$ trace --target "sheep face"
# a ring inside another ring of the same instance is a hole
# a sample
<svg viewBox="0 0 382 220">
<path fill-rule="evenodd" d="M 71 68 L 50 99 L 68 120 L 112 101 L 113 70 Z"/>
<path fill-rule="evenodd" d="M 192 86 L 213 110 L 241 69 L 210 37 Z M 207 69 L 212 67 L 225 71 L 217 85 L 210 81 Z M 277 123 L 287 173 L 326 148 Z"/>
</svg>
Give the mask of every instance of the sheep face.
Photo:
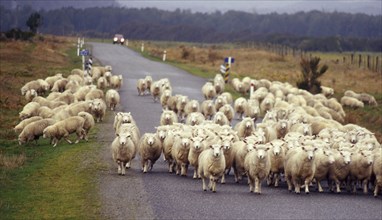
<svg viewBox="0 0 382 220">
<path fill-rule="evenodd" d="M 256 147 L 253 149 L 257 151 L 257 158 L 260 160 L 264 160 L 262 159 L 266 158 L 267 154 L 267 151 L 271 148 L 267 147 Z"/>
<path fill-rule="evenodd" d="M 202 143 L 204 139 L 201 137 L 193 137 L 192 139 L 193 143 L 193 147 L 197 150 L 202 148 Z"/>
<path fill-rule="evenodd" d="M 228 136 L 224 135 L 222 139 L 222 144 L 224 151 L 229 151 L 231 148 L 231 144 L 234 140 L 234 137 L 230 136 Z"/>
<path fill-rule="evenodd" d="M 212 152 L 214 157 L 216 158 L 220 157 L 221 154 L 222 156 L 222 150 L 223 146 L 221 144 L 217 143 L 218 144 L 214 144 L 210 145 L 210 147 L 213 151 Z"/>
<path fill-rule="evenodd" d="M 147 134 L 147 140 L 146 141 L 149 146 L 153 146 L 155 142 L 155 134 Z"/>
<path fill-rule="evenodd" d="M 343 158 L 344 163 L 347 165 L 351 163 L 351 157 L 353 153 L 351 153 L 347 151 L 340 151 L 340 154 Z"/>
<path fill-rule="evenodd" d="M 282 148 L 284 144 L 284 142 L 271 142 L 272 148 L 272 153 L 276 156 L 280 155 L 282 151 Z"/>
<path fill-rule="evenodd" d="M 307 136 L 311 136 L 312 135 L 312 131 L 311 124 L 303 124 L 303 134 Z"/>
<path fill-rule="evenodd" d="M 190 147 L 190 143 L 191 143 L 189 138 L 182 138 L 181 141 L 181 146 L 186 149 Z"/>
<path fill-rule="evenodd" d="M 126 113 L 121 113 L 121 119 L 122 123 L 132 123 L 133 119 L 132 121 L 132 116 L 130 112 Z"/>
<path fill-rule="evenodd" d="M 373 164 L 373 156 L 371 151 L 361 151 L 360 154 L 362 157 L 361 162 L 362 160 L 362 164 L 361 165 L 365 167 L 367 167 Z"/>
<path fill-rule="evenodd" d="M 158 136 L 161 141 L 165 141 L 163 140 L 165 139 L 167 135 L 166 131 L 163 130 L 159 130 L 158 132 Z"/>
<path fill-rule="evenodd" d="M 130 140 L 132 135 L 130 132 L 126 132 L 122 133 L 116 134 L 118 138 L 119 142 L 119 144 L 125 146 L 129 138 Z"/>
<path fill-rule="evenodd" d="M 309 160 L 313 160 L 314 158 L 314 154 L 317 149 L 316 147 L 310 146 L 302 146 L 301 148 L 304 152 L 305 150 L 306 155 L 307 155 L 306 159 Z"/>
</svg>

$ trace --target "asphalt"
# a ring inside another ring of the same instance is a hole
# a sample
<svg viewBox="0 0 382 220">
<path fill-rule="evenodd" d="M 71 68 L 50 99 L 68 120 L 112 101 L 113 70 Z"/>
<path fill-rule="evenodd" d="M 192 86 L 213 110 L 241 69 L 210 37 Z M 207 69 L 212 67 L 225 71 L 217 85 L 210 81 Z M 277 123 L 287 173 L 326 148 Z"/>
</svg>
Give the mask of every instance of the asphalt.
<svg viewBox="0 0 382 220">
<path fill-rule="evenodd" d="M 102 204 L 102 217 L 109 219 L 382 219 L 382 196 L 373 199 L 372 192 L 365 196 L 359 191 L 356 195 L 345 192 L 341 194 L 336 194 L 328 192 L 319 193 L 311 186 L 311 193 L 298 195 L 288 192 L 286 184 L 282 183 L 278 188 L 268 187 L 263 182 L 262 195 L 250 193 L 246 180 L 239 184 L 235 183 L 232 174 L 227 177 L 227 184 L 217 184 L 217 193 L 207 192 L 202 191 L 202 181 L 192 179 L 192 166 L 189 170 L 187 177 L 182 177 L 167 173 L 167 165 L 161 158 L 154 166 L 152 172 L 144 174 L 140 170 L 138 158 L 134 159 L 132 168 L 128 170 L 126 176 L 117 176 L 117 167 L 112 160 L 109 147 L 114 137 L 114 132 L 112 128 L 112 115 L 109 115 L 108 121 L 102 125 L 99 136 L 99 140 L 104 146 L 100 159 L 108 165 L 100 175 L 100 196 Z M 206 80 L 195 76 L 162 62 L 156 62 L 145 59 L 139 54 L 123 46 L 103 43 L 91 43 L 93 56 L 104 65 L 112 65 L 114 74 L 122 74 L 124 78 L 124 84 L 120 91 L 122 104 L 117 110 L 131 112 L 142 134 L 149 132 L 155 132 L 155 127 L 159 125 L 159 119 L 162 111 L 160 103 L 154 103 L 151 96 L 138 96 L 136 85 L 138 79 L 150 75 L 156 80 L 167 77 L 170 81 L 173 88 L 173 94 L 183 94 L 193 99 L 204 100 L 200 89 Z"/>
</svg>

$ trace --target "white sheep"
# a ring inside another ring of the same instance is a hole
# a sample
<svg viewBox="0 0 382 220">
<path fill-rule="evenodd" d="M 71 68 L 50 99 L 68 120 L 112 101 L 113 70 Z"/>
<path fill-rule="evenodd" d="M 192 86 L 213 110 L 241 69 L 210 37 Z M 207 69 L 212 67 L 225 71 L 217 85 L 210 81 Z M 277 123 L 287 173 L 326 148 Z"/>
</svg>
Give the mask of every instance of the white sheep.
<svg viewBox="0 0 382 220">
<path fill-rule="evenodd" d="M 172 110 L 176 113 L 178 112 L 177 109 L 177 102 L 178 98 L 182 95 L 177 94 L 173 96 L 170 96 L 167 102 L 166 107 L 169 109 L 167 110 Z"/>
<path fill-rule="evenodd" d="M 85 101 L 85 97 L 87 94 L 91 89 L 95 89 L 97 87 L 94 85 L 86 85 L 81 87 L 73 94 L 76 100 L 79 101 Z"/>
<path fill-rule="evenodd" d="M 214 102 L 215 104 L 215 108 L 217 111 L 223 106 L 226 104 L 231 104 L 227 102 L 227 100 L 226 96 L 220 95 L 218 96 L 217 96 Z"/>
<path fill-rule="evenodd" d="M 105 96 L 105 100 L 106 100 L 107 107 L 109 107 L 111 111 L 114 111 L 116 107 L 120 102 L 120 96 L 118 92 L 114 89 L 110 89 L 106 92 Z"/>
<path fill-rule="evenodd" d="M 211 100 L 215 98 L 216 96 L 216 91 L 214 86 L 211 82 L 207 82 L 203 85 L 201 90 L 203 95 L 206 100 Z"/>
<path fill-rule="evenodd" d="M 315 163 L 315 167 L 314 178 L 317 184 L 317 187 L 319 192 L 323 192 L 321 181 L 327 179 L 330 167 L 335 162 L 335 158 L 334 157 L 331 149 L 325 148 L 320 147 L 315 153 L 315 157 L 314 161 Z"/>
<path fill-rule="evenodd" d="M 43 119 L 36 121 L 32 122 L 25 126 L 21 133 L 19 134 L 18 139 L 19 145 L 21 145 L 31 141 L 35 140 L 37 145 L 37 139 L 38 141 L 39 137 L 43 135 L 43 130 L 47 127 L 55 123 L 56 121 L 53 119 Z"/>
<path fill-rule="evenodd" d="M 334 95 L 334 89 L 329 87 L 323 86 L 319 87 L 321 88 L 321 93 L 327 97 L 330 97 Z"/>
<path fill-rule="evenodd" d="M 199 155 L 198 162 L 199 167 L 198 168 L 198 174 L 202 180 L 202 188 L 205 192 L 207 189 L 205 179 L 209 177 L 209 188 L 212 192 L 216 192 L 216 183 L 219 178 L 224 174 L 226 165 L 225 159 L 223 151 L 223 147 L 220 142 L 218 142 L 211 145 Z"/>
<path fill-rule="evenodd" d="M 271 164 L 270 171 L 267 181 L 267 184 L 270 185 L 274 184 L 274 186 L 278 188 L 281 175 L 284 171 L 285 147 L 286 143 L 282 140 L 276 139 L 271 142 L 266 144 L 266 146 L 270 147 L 270 150 L 268 152 L 270 159 Z"/>
<path fill-rule="evenodd" d="M 37 95 L 38 97 L 38 95 L 35 89 L 29 89 L 31 90 L 27 90 L 25 94 L 25 98 L 27 102 L 29 102 L 33 100 L 33 97 L 34 99 Z"/>
<path fill-rule="evenodd" d="M 153 80 L 151 76 L 150 75 L 146 75 L 148 76 L 145 76 L 144 80 L 145 80 L 148 92 L 149 94 L 151 91 L 151 87 Z"/>
<path fill-rule="evenodd" d="M 82 111 L 83 112 L 79 112 L 78 115 L 79 116 L 85 119 L 85 121 L 83 127 L 84 131 L 83 138 L 84 139 L 87 141 L 88 141 L 88 136 L 90 129 L 94 127 L 95 123 L 93 116 L 90 113 Z"/>
<path fill-rule="evenodd" d="M 187 132 L 181 132 L 179 135 L 175 136 L 175 138 L 171 151 L 172 157 L 174 160 L 176 167 L 176 175 L 187 176 L 187 172 L 189 161 L 188 162 L 188 157 L 192 141 L 191 140 L 192 134 Z"/>
<path fill-rule="evenodd" d="M 238 141 L 233 143 L 232 147 L 234 152 L 234 156 L 233 163 L 232 165 L 234 170 L 235 182 L 238 183 L 242 178 L 242 177 L 245 173 L 244 161 L 246 156 L 248 152 L 252 151 L 256 143 L 257 144 L 259 143 L 254 139 L 249 136 L 242 141 Z"/>
<path fill-rule="evenodd" d="M 31 123 L 39 120 L 44 119 L 40 116 L 35 116 L 28 118 L 24 120 L 23 120 L 14 127 L 14 131 L 18 134 L 20 134 L 25 127 L 26 126 Z"/>
<path fill-rule="evenodd" d="M 38 116 L 38 109 L 39 109 L 41 105 L 39 103 L 35 102 L 29 102 L 24 106 L 22 111 L 19 114 L 19 118 L 22 120 L 35 116 Z"/>
<path fill-rule="evenodd" d="M 160 96 L 161 89 L 161 85 L 159 81 L 154 81 L 156 82 L 153 82 L 150 91 L 151 89 L 151 94 L 153 97 L 154 102 L 157 102 L 159 100 Z"/>
<path fill-rule="evenodd" d="M 271 163 L 269 155 L 267 151 L 270 149 L 267 145 L 259 145 L 255 146 L 254 149 L 245 156 L 244 164 L 245 170 L 247 174 L 249 182 L 250 192 L 254 192 L 258 194 L 261 194 L 261 183 L 269 174 L 271 166 Z"/>
<path fill-rule="evenodd" d="M 40 116 L 44 118 L 50 118 L 54 115 L 54 111 L 48 107 L 46 106 L 41 106 L 38 110 L 38 116 Z"/>
<path fill-rule="evenodd" d="M 227 118 L 230 124 L 231 122 L 232 124 L 232 121 L 234 117 L 235 113 L 233 108 L 230 104 L 226 104 L 222 106 L 219 110 L 219 112 L 223 112 L 224 114 Z"/>
<path fill-rule="evenodd" d="M 201 105 L 201 111 L 205 118 L 209 120 L 211 120 L 215 113 L 216 113 L 216 109 L 214 104 L 212 100 L 204 100 Z"/>
<path fill-rule="evenodd" d="M 354 153 L 344 150 L 340 151 L 335 150 L 333 153 L 334 159 L 334 163 L 329 167 L 328 180 L 328 184 L 330 188 L 330 191 L 334 191 L 333 187 L 332 189 L 332 184 L 335 184 L 336 188 L 336 192 L 339 193 L 341 192 L 340 185 L 342 183 L 347 181 L 348 176 L 350 172 L 351 156 Z"/>
<path fill-rule="evenodd" d="M 51 89 L 56 81 L 63 78 L 62 73 L 58 73 L 53 76 L 49 76 L 45 78 L 45 80 L 49 85 L 49 89 Z"/>
<path fill-rule="evenodd" d="M 184 109 L 185 115 L 187 118 L 188 116 L 188 115 L 194 112 L 200 112 L 200 105 L 198 101 L 193 99 L 194 100 L 189 100 L 186 105 Z"/>
<path fill-rule="evenodd" d="M 243 139 L 248 136 L 252 135 L 255 129 L 255 127 L 254 123 L 252 119 L 248 117 L 246 117 L 240 122 L 235 125 L 234 129 L 237 133 L 238 137 L 241 139 Z"/>
<path fill-rule="evenodd" d="M 190 113 L 187 117 L 185 124 L 188 125 L 189 125 L 193 126 L 202 124 L 205 120 L 205 118 L 203 114 L 199 112 L 194 112 Z"/>
<path fill-rule="evenodd" d="M 103 90 L 107 88 L 108 87 L 108 83 L 106 77 L 100 77 L 99 79 L 98 77 L 97 84 L 97 88 Z"/>
<path fill-rule="evenodd" d="M 46 106 L 52 109 L 56 108 L 63 105 L 64 105 L 68 104 L 62 101 L 50 101 L 43 97 L 39 96 L 35 97 L 32 101 L 32 102 L 36 102 L 40 104 L 40 106 Z"/>
<path fill-rule="evenodd" d="M 353 188 L 353 193 L 356 193 L 356 184 L 359 180 L 363 186 L 363 191 L 366 195 L 368 192 L 368 184 L 370 180 L 372 174 L 373 162 L 373 158 L 372 151 L 366 150 L 359 150 L 361 151 L 356 151 L 352 156 L 352 161 L 350 164 L 350 178 L 351 184 Z"/>
<path fill-rule="evenodd" d="M 61 92 L 65 91 L 66 84 L 70 81 L 69 80 L 65 78 L 61 78 L 63 79 L 58 79 L 53 85 L 51 89 L 52 92 Z"/>
<path fill-rule="evenodd" d="M 33 80 L 26 83 L 21 89 L 21 95 L 25 95 L 28 90 L 34 89 L 37 93 L 37 94 L 41 95 L 48 91 L 50 87 L 48 83 L 45 81 L 41 79 L 36 79 L 38 80 Z"/>
<path fill-rule="evenodd" d="M 123 76 L 121 75 L 113 75 L 112 77 L 111 75 L 110 82 L 110 87 L 114 89 L 120 89 L 123 83 Z"/>
<path fill-rule="evenodd" d="M 189 101 L 189 98 L 187 96 L 181 95 L 177 100 L 177 104 L 176 106 L 178 117 L 180 121 L 184 121 L 186 115 L 185 111 L 185 107 Z"/>
<path fill-rule="evenodd" d="M 225 174 L 223 174 L 221 181 L 222 184 L 226 183 L 225 182 L 225 175 L 230 173 L 231 167 L 232 169 L 235 154 L 234 153 L 233 146 L 232 146 L 235 141 L 239 141 L 239 139 L 236 134 L 232 132 L 232 128 L 228 130 L 219 132 L 220 139 L 222 140 L 222 143 L 224 155 L 226 163 L 226 167 L 225 170 L 226 170 Z"/>
<path fill-rule="evenodd" d="M 106 113 L 106 103 L 101 99 L 97 99 L 99 98 L 92 100 L 92 102 L 90 104 L 90 113 L 94 116 L 97 123 L 102 122 Z"/>
<path fill-rule="evenodd" d="M 71 70 L 71 75 L 77 75 L 83 77 L 85 76 L 83 75 L 85 75 L 83 70 L 76 68 Z"/>
<path fill-rule="evenodd" d="M 268 95 L 261 101 L 260 106 L 260 110 L 262 115 L 265 115 L 266 112 L 272 109 L 273 109 L 275 100 L 274 95 L 272 93 L 268 93 Z"/>
<path fill-rule="evenodd" d="M 146 81 L 143 79 L 138 79 L 137 83 L 137 87 L 138 95 L 140 96 L 145 95 L 145 92 L 147 89 Z"/>
<path fill-rule="evenodd" d="M 104 92 L 102 90 L 94 88 L 92 88 L 92 90 L 91 88 L 89 92 L 88 90 L 88 92 L 85 96 L 85 101 L 97 99 L 103 99 L 104 97 Z"/>
<path fill-rule="evenodd" d="M 68 82 L 65 86 L 65 91 L 63 92 L 66 92 L 75 93 L 81 86 L 77 81 L 73 80 L 68 80 Z"/>
<path fill-rule="evenodd" d="M 136 123 L 131 113 L 132 112 L 119 112 L 115 114 L 113 126 L 114 130 L 117 131 L 121 124 L 126 123 L 131 123 L 136 125 Z"/>
<path fill-rule="evenodd" d="M 157 134 L 155 133 L 145 133 L 141 138 L 139 144 L 138 149 L 141 160 L 141 164 L 143 173 L 145 173 L 149 170 L 151 171 L 153 167 L 153 166 L 160 156 L 162 152 L 162 144 Z"/>
<path fill-rule="evenodd" d="M 162 109 L 167 110 L 168 110 L 168 101 L 170 98 L 171 96 L 172 98 L 172 91 L 168 89 L 164 90 L 160 97 L 160 102 L 162 106 Z"/>
<path fill-rule="evenodd" d="M 58 143 L 61 138 L 64 138 L 67 142 L 71 144 L 72 143 L 68 138 L 70 134 L 75 133 L 76 133 L 77 137 L 77 139 L 74 143 L 78 143 L 81 138 L 82 140 L 85 130 L 84 132 L 83 126 L 85 122 L 85 119 L 79 116 L 73 116 L 46 127 L 43 131 L 43 138 L 51 138 L 52 142 L 54 148 Z"/>
<path fill-rule="evenodd" d="M 233 102 L 233 98 L 231 94 L 232 93 L 227 92 L 223 92 L 220 96 L 225 97 L 226 104 L 232 104 Z"/>
<path fill-rule="evenodd" d="M 378 104 L 374 96 L 371 95 L 366 93 L 360 93 L 359 100 L 363 102 L 365 104 L 373 106 L 377 106 Z"/>
<path fill-rule="evenodd" d="M 168 169 L 169 173 L 175 172 L 174 171 L 174 159 L 172 156 L 172 148 L 175 140 L 175 136 L 179 134 L 182 131 L 176 130 L 174 130 L 170 128 L 168 128 L 166 135 L 166 137 L 163 142 L 163 154 L 165 159 L 168 163 Z"/>
<path fill-rule="evenodd" d="M 374 197 L 377 197 L 379 192 L 382 188 L 382 150 L 380 145 L 378 148 L 374 149 L 373 154 L 374 155 L 373 162 L 373 169 L 372 167 L 373 174 L 375 177 L 374 190 L 374 194 L 373 192 Z"/>
<path fill-rule="evenodd" d="M 309 193 L 309 186 L 314 176 L 315 166 L 314 159 L 317 148 L 313 146 L 307 145 L 300 146 L 302 147 L 293 148 L 289 150 L 285 157 L 284 170 L 285 168 L 285 178 L 288 185 L 288 189 L 291 193 L 293 185 L 295 188 L 295 193 L 300 194 L 300 186 L 305 186 L 305 193 Z"/>
<path fill-rule="evenodd" d="M 347 96 L 345 96 L 341 98 L 340 103 L 344 106 L 346 106 L 354 108 L 362 108 L 364 107 L 364 103 L 355 98 Z"/>
<path fill-rule="evenodd" d="M 192 142 L 188 156 L 188 160 L 190 164 L 190 165 L 194 167 L 194 172 L 193 177 L 194 179 L 199 178 L 198 173 L 197 174 L 199 163 L 198 165 L 198 160 L 199 156 L 204 149 L 205 151 L 206 146 L 205 145 L 204 138 L 200 136 L 196 136 L 191 138 Z"/>
<path fill-rule="evenodd" d="M 247 102 L 247 107 L 246 107 L 244 112 L 246 117 L 250 117 L 251 118 L 255 121 L 256 121 L 260 114 L 260 109 L 258 100 L 254 99 L 249 99 Z"/>
<path fill-rule="evenodd" d="M 214 78 L 214 83 L 213 83 L 215 88 L 216 94 L 221 94 L 224 90 L 225 86 L 225 82 L 223 76 L 220 74 L 216 74 Z"/>
<path fill-rule="evenodd" d="M 212 122 L 213 120 L 213 123 L 223 126 L 224 125 L 229 125 L 230 123 L 228 119 L 224 113 L 222 112 L 216 112 L 216 113 L 213 117 Z"/>
<path fill-rule="evenodd" d="M 243 116 L 245 112 L 245 108 L 246 110 L 247 108 L 248 103 L 246 99 L 242 97 L 240 97 L 236 99 L 234 103 L 234 110 L 236 115 L 237 113 L 238 119 L 243 119 Z"/>
<path fill-rule="evenodd" d="M 312 134 L 312 128 L 310 123 L 306 124 L 307 123 L 298 123 L 291 125 L 289 131 L 290 132 L 296 132 L 306 136 L 311 136 Z"/>
<path fill-rule="evenodd" d="M 131 161 L 134 157 L 136 152 L 136 146 L 133 141 L 132 139 L 132 135 L 131 131 L 124 131 L 122 132 L 116 133 L 116 137 L 113 141 L 111 145 L 112 156 L 114 161 L 118 164 L 118 174 L 121 175 L 125 175 L 126 171 L 126 167 Z"/>
<path fill-rule="evenodd" d="M 163 125 L 171 125 L 178 122 L 178 118 L 175 113 L 171 110 L 163 110 L 161 115 L 160 118 L 160 123 L 161 127 Z"/>
</svg>

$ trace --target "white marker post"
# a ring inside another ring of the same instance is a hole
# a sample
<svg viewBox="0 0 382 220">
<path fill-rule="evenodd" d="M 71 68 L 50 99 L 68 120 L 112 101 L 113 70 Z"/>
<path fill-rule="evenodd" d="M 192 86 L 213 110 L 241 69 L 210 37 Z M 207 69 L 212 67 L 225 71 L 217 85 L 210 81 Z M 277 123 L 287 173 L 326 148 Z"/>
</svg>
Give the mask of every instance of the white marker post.
<svg viewBox="0 0 382 220">
<path fill-rule="evenodd" d="M 80 46 L 80 38 L 78 38 L 77 51 L 77 56 L 79 56 Z"/>
<path fill-rule="evenodd" d="M 250 89 L 250 99 L 252 97 L 254 90 L 254 80 L 251 80 Z"/>
<path fill-rule="evenodd" d="M 166 50 L 164 50 L 163 55 L 163 60 L 165 63 L 166 59 Z"/>
<path fill-rule="evenodd" d="M 82 62 L 83 70 L 85 73 L 85 57 L 86 56 L 82 55 Z"/>
<path fill-rule="evenodd" d="M 128 46 L 128 40 L 126 38 L 125 45 Z"/>
<path fill-rule="evenodd" d="M 144 52 L 144 43 L 142 43 L 141 48 L 141 52 Z"/>
</svg>

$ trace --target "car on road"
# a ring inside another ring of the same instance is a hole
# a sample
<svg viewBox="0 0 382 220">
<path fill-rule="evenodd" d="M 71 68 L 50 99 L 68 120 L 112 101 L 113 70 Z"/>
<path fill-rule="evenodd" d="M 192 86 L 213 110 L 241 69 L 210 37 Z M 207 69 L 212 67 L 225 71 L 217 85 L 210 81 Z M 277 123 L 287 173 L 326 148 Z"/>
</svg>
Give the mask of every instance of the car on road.
<svg viewBox="0 0 382 220">
<path fill-rule="evenodd" d="M 125 40 L 122 34 L 115 34 L 114 38 L 113 39 L 113 44 L 117 44 L 116 43 L 123 45 L 125 41 Z"/>
</svg>

